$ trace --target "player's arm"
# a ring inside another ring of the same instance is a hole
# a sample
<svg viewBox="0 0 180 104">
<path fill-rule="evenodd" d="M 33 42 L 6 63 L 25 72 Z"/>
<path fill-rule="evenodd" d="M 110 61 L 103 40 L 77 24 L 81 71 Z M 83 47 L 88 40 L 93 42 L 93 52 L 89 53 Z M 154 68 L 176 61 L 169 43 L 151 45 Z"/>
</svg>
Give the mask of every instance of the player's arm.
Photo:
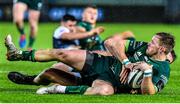
<svg viewBox="0 0 180 104">
<path fill-rule="evenodd" d="M 155 86 L 152 81 L 152 65 L 150 65 L 145 62 L 137 62 L 135 65 L 134 70 L 138 70 L 139 69 L 144 72 L 144 73 L 141 85 L 141 93 L 144 94 L 150 94 L 151 95 L 156 93 L 157 92 L 155 88 Z"/>
<path fill-rule="evenodd" d="M 134 38 L 135 37 L 133 33 L 130 31 L 126 31 L 122 32 L 120 35 L 118 34 L 117 34 L 114 36 L 118 35 L 123 39 L 132 38 Z M 99 51 L 93 51 L 91 52 L 96 53 L 106 56 L 112 56 L 112 54 L 110 52 L 106 51 L 101 51 L 97 50 Z"/>
<path fill-rule="evenodd" d="M 130 38 L 134 38 L 135 37 L 133 33 L 130 31 L 125 31 L 119 34 L 116 34 L 105 41 L 105 45 L 109 52 L 114 56 L 118 58 L 121 62 L 125 59 L 127 59 L 127 57 L 125 53 L 126 39 Z"/>
<path fill-rule="evenodd" d="M 120 36 L 122 37 L 122 39 L 135 38 L 135 37 L 132 31 L 125 31 L 121 33 L 120 32 Z"/>
<path fill-rule="evenodd" d="M 104 42 L 104 44 L 108 51 L 114 56 L 120 60 L 125 67 L 127 69 L 133 70 L 132 69 L 133 65 L 129 60 L 125 53 L 126 45 L 125 47 L 126 43 L 127 40 L 123 39 L 120 35 L 116 35 L 108 39 Z"/>
<path fill-rule="evenodd" d="M 123 38 L 119 35 L 114 35 L 114 36 L 106 40 L 105 40 L 104 44 L 107 49 L 112 55 L 116 57 L 117 57 L 122 63 L 123 59 L 127 59 L 127 57 L 125 53 L 125 48 L 126 40 L 122 39 Z"/>
<path fill-rule="evenodd" d="M 97 28 L 90 30 L 92 31 L 86 32 L 80 32 L 76 33 L 78 32 L 72 33 L 74 32 L 70 33 L 63 33 L 61 37 L 61 39 L 68 40 L 72 40 L 81 39 L 89 37 L 102 33 L 104 30 L 104 28 L 102 27 L 97 27 Z"/>
<path fill-rule="evenodd" d="M 105 56 L 112 56 L 110 52 L 97 50 L 95 51 L 93 51 L 91 52 L 95 53 Z"/>
<path fill-rule="evenodd" d="M 135 38 L 135 36 L 132 31 L 123 31 L 125 32 L 115 34 L 107 39 L 114 38 L 116 38 L 116 36 L 122 37 L 121 38 L 126 40 L 127 39 L 131 38 Z"/>
<path fill-rule="evenodd" d="M 86 29 L 80 26 L 75 26 L 76 33 L 77 32 L 86 32 Z"/>
</svg>

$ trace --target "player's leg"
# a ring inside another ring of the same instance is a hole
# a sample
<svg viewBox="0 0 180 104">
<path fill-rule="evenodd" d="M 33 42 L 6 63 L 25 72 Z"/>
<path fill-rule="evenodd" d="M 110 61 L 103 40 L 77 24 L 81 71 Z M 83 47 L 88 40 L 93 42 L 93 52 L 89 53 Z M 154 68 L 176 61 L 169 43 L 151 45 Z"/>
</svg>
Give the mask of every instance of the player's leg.
<svg viewBox="0 0 180 104">
<path fill-rule="evenodd" d="M 8 35 L 5 40 L 5 44 L 7 49 L 7 59 L 11 61 L 21 61 L 19 60 L 26 61 L 31 61 L 36 62 L 34 61 L 40 62 L 55 61 L 59 61 L 64 63 L 80 71 L 81 71 L 84 65 L 86 58 L 86 51 L 84 50 L 71 50 L 55 49 L 40 50 L 34 51 L 36 50 L 29 51 L 25 51 L 17 50 L 14 44 L 13 43 L 10 35 Z"/>
<path fill-rule="evenodd" d="M 77 94 L 92 95 L 110 95 L 114 94 L 114 89 L 112 85 L 108 82 L 101 80 L 95 80 L 92 85 L 92 87 L 84 86 L 69 86 L 55 85 L 48 87 L 44 87 L 37 90 L 37 94 L 50 94 L 48 93 L 55 94 L 59 93 L 72 94 Z"/>
<path fill-rule="evenodd" d="M 69 72 L 65 71 L 52 68 L 48 68 L 50 69 L 44 71 L 37 76 L 34 80 L 35 83 L 41 84 L 42 83 L 43 85 L 44 81 L 48 81 L 52 83 L 56 83 L 62 85 L 68 86 L 73 85 L 71 86 L 76 85 L 82 84 L 81 83 L 81 78 L 79 77 L 73 76 L 75 75 L 71 72 Z"/>
<path fill-rule="evenodd" d="M 84 94 L 87 95 L 110 95 L 114 94 L 114 89 L 111 83 L 101 80 L 95 80 L 92 85 L 92 87 L 88 88 L 85 92 Z"/>
<path fill-rule="evenodd" d="M 27 5 L 24 3 L 20 2 L 16 2 L 13 6 L 13 20 L 16 25 L 16 26 L 18 30 L 21 35 L 20 37 L 19 44 L 21 48 L 24 48 L 26 44 L 25 34 L 24 29 L 24 20 L 23 22 L 24 17 L 24 13 L 27 9 Z"/>
<path fill-rule="evenodd" d="M 40 11 L 36 10 L 34 10 L 30 9 L 29 12 L 29 16 L 30 30 L 30 34 L 28 47 L 29 49 L 32 48 L 32 47 L 34 43 L 35 39 L 38 29 L 38 23 L 40 15 Z"/>
<path fill-rule="evenodd" d="M 54 68 L 58 70 L 66 71 L 71 73 L 75 76 L 77 77 L 81 77 L 80 73 L 79 72 L 75 72 L 74 68 L 71 67 L 63 63 L 59 62 L 57 63 L 56 63 L 50 67 L 53 68 Z"/>
<path fill-rule="evenodd" d="M 8 75 L 8 79 L 13 82 L 17 84 L 30 85 L 49 85 L 51 83 L 55 83 L 63 85 L 80 85 L 82 83 L 81 78 L 74 75 L 74 73 L 65 71 L 58 69 L 53 68 L 49 68 L 42 72 L 38 75 L 29 75 L 23 74 L 19 72 L 9 72 Z"/>
</svg>

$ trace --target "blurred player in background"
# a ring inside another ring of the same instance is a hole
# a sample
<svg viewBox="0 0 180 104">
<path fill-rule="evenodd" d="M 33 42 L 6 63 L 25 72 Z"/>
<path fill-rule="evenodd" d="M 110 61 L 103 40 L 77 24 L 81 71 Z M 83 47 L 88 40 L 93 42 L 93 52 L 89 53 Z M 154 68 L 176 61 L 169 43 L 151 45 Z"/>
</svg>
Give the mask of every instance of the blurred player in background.
<svg viewBox="0 0 180 104">
<path fill-rule="evenodd" d="M 89 31 L 78 31 L 76 24 L 76 20 L 74 16 L 68 14 L 64 15 L 61 21 L 61 25 L 56 29 L 53 35 L 53 48 L 57 48 L 70 49 L 76 49 L 81 47 L 78 47 L 79 43 L 78 39 L 88 38 L 94 36 L 103 32 L 104 30 L 104 28 L 102 27 L 97 27 L 93 29 L 92 29 Z"/>
<path fill-rule="evenodd" d="M 83 32 L 84 31 L 89 31 L 94 28 L 95 28 L 98 16 L 98 10 L 96 6 L 94 5 L 90 5 L 86 7 L 85 6 L 82 16 L 82 21 L 77 23 L 78 29 L 78 30 Z M 98 34 L 97 35 L 90 37 L 82 39 L 80 39 L 80 45 L 82 49 L 93 50 L 104 50 L 104 48 L 102 44 L 102 41 Z"/>
<path fill-rule="evenodd" d="M 60 26 L 57 26 L 59 27 L 55 29 L 53 36 L 53 48 L 60 48 L 69 49 L 74 48 L 79 45 L 79 44 L 78 40 L 72 40 L 68 38 L 68 36 L 72 36 L 71 33 L 75 32 L 74 26 L 75 27 L 77 21 L 76 20 L 74 16 L 70 15 L 66 14 L 68 15 L 64 15 L 62 18 Z"/>
<path fill-rule="evenodd" d="M 35 39 L 38 29 L 38 23 L 40 15 L 40 11 L 42 7 L 42 0 L 14 0 L 13 11 L 13 20 L 16 25 L 18 32 L 19 30 L 20 35 L 19 44 L 20 48 L 25 48 L 26 46 L 26 34 L 24 30 L 24 14 L 28 9 L 28 18 L 30 26 L 30 34 L 29 38 L 28 49 L 32 49 Z"/>
</svg>

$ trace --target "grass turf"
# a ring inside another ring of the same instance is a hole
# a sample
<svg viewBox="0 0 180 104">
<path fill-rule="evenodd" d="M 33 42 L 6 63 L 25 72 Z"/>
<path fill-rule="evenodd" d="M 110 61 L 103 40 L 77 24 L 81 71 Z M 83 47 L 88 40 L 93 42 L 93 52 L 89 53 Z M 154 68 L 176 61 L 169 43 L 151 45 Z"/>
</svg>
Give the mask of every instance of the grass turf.
<svg viewBox="0 0 180 104">
<path fill-rule="evenodd" d="M 7 78 L 7 73 L 11 71 L 19 71 L 23 73 L 36 74 L 40 72 L 44 69 L 52 65 L 55 62 L 43 63 L 20 62 L 11 62 L 7 61 L 5 56 L 6 50 L 4 46 L 4 39 L 7 34 L 11 33 L 17 47 L 18 43 L 19 35 L 14 24 L 1 22 L 0 25 L 0 48 L 1 46 L 0 53 L 0 103 L 55 103 L 66 102 L 73 103 L 71 102 L 80 103 L 90 102 L 93 103 L 111 103 L 128 102 L 134 103 L 143 102 L 147 103 L 151 102 L 158 103 L 166 102 L 167 103 L 176 102 L 180 102 L 180 82 L 179 77 L 180 79 L 179 64 L 179 58 L 171 66 L 171 74 L 170 79 L 168 83 L 161 93 L 152 96 L 146 95 L 137 95 L 121 94 L 109 96 L 94 96 L 72 95 L 59 94 L 53 95 L 39 95 L 35 94 L 37 88 L 41 87 L 39 86 L 17 85 L 11 82 Z M 125 30 L 130 30 L 134 32 L 136 36 L 137 40 L 149 41 L 153 35 L 157 32 L 163 32 L 161 31 L 173 33 L 176 38 L 176 45 L 175 50 L 177 54 L 180 53 L 180 42 L 177 40 L 180 40 L 180 25 L 155 24 L 123 24 L 101 23 L 97 25 L 103 25 L 107 30 L 100 36 L 104 39 L 115 33 L 121 32 Z M 56 23 L 41 23 L 39 26 L 39 31 L 36 42 L 34 46 L 35 49 L 43 49 L 52 47 L 52 38 L 53 30 L 59 25 Z M 28 25 L 26 23 L 26 33 L 28 33 L 29 29 Z M 27 34 L 28 39 L 29 34 Z"/>
</svg>

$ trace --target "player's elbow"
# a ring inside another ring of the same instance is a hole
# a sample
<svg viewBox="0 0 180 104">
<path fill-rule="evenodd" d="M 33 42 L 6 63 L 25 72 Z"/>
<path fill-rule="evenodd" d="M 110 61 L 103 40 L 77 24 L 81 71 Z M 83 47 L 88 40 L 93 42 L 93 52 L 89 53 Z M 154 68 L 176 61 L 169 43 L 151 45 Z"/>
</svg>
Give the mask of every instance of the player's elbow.
<svg viewBox="0 0 180 104">
<path fill-rule="evenodd" d="M 118 41 L 116 37 L 111 37 L 113 38 L 110 38 L 106 40 L 105 39 L 104 45 L 107 47 L 113 47 L 117 41 Z"/>
<path fill-rule="evenodd" d="M 111 47 L 112 45 L 112 39 L 108 39 L 104 41 L 104 45 L 107 47 Z"/>
</svg>

